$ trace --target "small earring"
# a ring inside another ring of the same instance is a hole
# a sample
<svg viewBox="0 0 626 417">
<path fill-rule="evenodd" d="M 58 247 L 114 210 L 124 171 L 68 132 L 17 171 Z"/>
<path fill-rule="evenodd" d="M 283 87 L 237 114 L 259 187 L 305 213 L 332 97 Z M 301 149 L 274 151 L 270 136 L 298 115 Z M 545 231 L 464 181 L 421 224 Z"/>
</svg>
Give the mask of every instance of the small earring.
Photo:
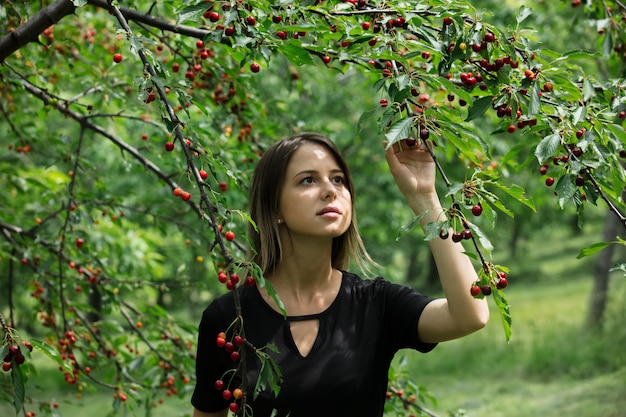
<svg viewBox="0 0 626 417">
<path fill-rule="evenodd" d="M 277 218 L 277 224 L 282 224 L 283 222 L 283 220 L 279 218 L 278 220 Z"/>
</svg>

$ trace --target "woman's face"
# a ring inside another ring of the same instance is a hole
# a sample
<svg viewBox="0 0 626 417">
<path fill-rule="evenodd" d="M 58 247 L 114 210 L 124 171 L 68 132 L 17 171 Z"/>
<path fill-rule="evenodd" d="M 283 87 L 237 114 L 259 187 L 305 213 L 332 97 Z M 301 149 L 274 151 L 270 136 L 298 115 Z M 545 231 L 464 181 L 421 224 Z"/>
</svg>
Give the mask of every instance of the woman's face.
<svg viewBox="0 0 626 417">
<path fill-rule="evenodd" d="M 279 216 L 282 226 L 289 230 L 291 238 L 295 240 L 298 236 L 305 237 L 334 238 L 343 234 L 351 224 L 352 218 L 352 197 L 348 189 L 345 175 L 329 149 L 322 145 L 309 142 L 304 142 L 294 153 L 288 163 L 279 199 Z"/>
</svg>

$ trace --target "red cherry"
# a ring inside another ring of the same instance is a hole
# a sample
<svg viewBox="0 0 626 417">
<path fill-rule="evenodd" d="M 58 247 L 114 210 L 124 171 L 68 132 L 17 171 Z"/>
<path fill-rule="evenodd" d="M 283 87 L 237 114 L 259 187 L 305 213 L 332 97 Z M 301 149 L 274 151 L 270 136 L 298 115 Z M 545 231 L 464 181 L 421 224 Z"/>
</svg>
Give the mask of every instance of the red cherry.
<svg viewBox="0 0 626 417">
<path fill-rule="evenodd" d="M 550 187 L 551 186 L 554 184 L 555 180 L 553 177 L 548 177 L 547 179 L 546 177 L 545 184 Z"/>
<path fill-rule="evenodd" d="M 250 64 L 250 70 L 254 73 L 258 73 L 260 70 L 260 65 L 258 63 L 254 62 Z"/>
<path fill-rule="evenodd" d="M 222 392 L 222 396 L 224 400 L 229 400 L 232 396 L 232 394 L 230 390 L 225 390 Z"/>
<path fill-rule="evenodd" d="M 379 103 L 380 103 L 381 107 L 385 108 L 386 107 L 388 106 L 388 100 L 386 99 L 381 99 Z"/>
<path fill-rule="evenodd" d="M 230 353 L 230 359 L 235 362 L 237 362 L 240 358 L 240 353 L 236 351 L 234 351 Z"/>
<path fill-rule="evenodd" d="M 451 25 L 453 22 L 452 18 L 450 17 L 444 17 L 443 22 L 444 25 L 447 26 Z"/>
<path fill-rule="evenodd" d="M 180 68 L 180 64 L 178 63 L 173 63 L 172 65 L 172 69 L 175 73 L 179 72 Z"/>
<path fill-rule="evenodd" d="M 322 59 L 322 61 L 326 64 L 330 63 L 331 59 L 331 57 L 329 56 L 323 56 Z"/>
<path fill-rule="evenodd" d="M 233 344 L 236 346 L 240 346 L 242 345 L 244 340 L 242 336 L 237 335 L 233 337 Z"/>
<path fill-rule="evenodd" d="M 181 197 L 183 201 L 187 201 L 191 198 L 191 194 L 188 192 L 183 192 L 181 195 Z"/>
<path fill-rule="evenodd" d="M 225 384 L 223 380 L 216 380 L 214 384 L 215 389 L 220 391 L 224 389 L 225 385 Z"/>
<path fill-rule="evenodd" d="M 229 410 L 234 413 L 237 413 L 239 410 L 239 405 L 236 403 L 234 402 L 229 405 Z"/>
<path fill-rule="evenodd" d="M 199 173 L 200 177 L 204 180 L 206 180 L 208 177 L 208 173 L 204 170 L 200 170 Z"/>
<path fill-rule="evenodd" d="M 246 285 L 251 287 L 255 285 L 256 283 L 254 278 L 250 276 L 248 276 L 247 278 L 246 276 L 245 283 Z"/>
<path fill-rule="evenodd" d="M 219 183 L 219 187 L 222 192 L 228 191 L 227 190 L 227 183 L 223 181 Z"/>
<path fill-rule="evenodd" d="M 175 145 L 174 142 L 173 142 L 167 141 L 164 146 L 166 151 L 170 152 L 174 149 Z"/>
<path fill-rule="evenodd" d="M 366 22 L 362 22 L 361 27 L 362 25 L 362 29 L 367 31 L 368 30 L 369 30 L 371 26 L 370 22 L 364 21 Z"/>
<path fill-rule="evenodd" d="M 473 215 L 475 216 L 479 216 L 482 214 L 483 210 L 482 205 L 478 204 L 479 205 L 474 205 L 471 210 Z"/>
<path fill-rule="evenodd" d="M 235 239 L 235 235 L 234 232 L 230 231 L 227 231 L 225 234 L 225 238 L 229 241 L 233 241 Z"/>
<path fill-rule="evenodd" d="M 248 25 L 252 26 L 256 25 L 256 20 L 254 16 L 247 16 L 246 21 Z"/>
<path fill-rule="evenodd" d="M 79 248 L 83 246 L 84 242 L 85 241 L 81 238 L 77 238 L 76 240 L 76 244 L 77 248 Z"/>
<path fill-rule="evenodd" d="M 501 277 L 497 283 L 496 286 L 496 288 L 501 289 L 505 288 L 508 284 L 508 282 L 506 278 L 505 277 Z"/>
<path fill-rule="evenodd" d="M 470 289 L 470 294 L 475 297 L 479 295 L 481 292 L 481 291 L 480 287 L 476 285 L 472 285 Z"/>
<path fill-rule="evenodd" d="M 119 63 L 121 62 L 123 58 L 121 54 L 117 53 L 113 55 L 113 60 L 115 63 Z"/>
<path fill-rule="evenodd" d="M 184 191 L 180 188 L 175 188 L 173 191 L 174 196 L 179 197 L 183 192 Z"/>
<path fill-rule="evenodd" d="M 486 296 L 490 295 L 492 292 L 491 286 L 489 285 L 484 285 L 480 287 L 482 293 Z"/>
</svg>

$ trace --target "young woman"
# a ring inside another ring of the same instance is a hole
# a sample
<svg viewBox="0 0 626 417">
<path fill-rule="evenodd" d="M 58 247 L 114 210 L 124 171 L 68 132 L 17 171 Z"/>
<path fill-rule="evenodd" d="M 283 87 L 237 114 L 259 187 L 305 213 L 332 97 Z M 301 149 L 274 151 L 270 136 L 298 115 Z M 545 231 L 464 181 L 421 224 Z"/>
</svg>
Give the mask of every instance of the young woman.
<svg viewBox="0 0 626 417">
<path fill-rule="evenodd" d="M 368 260 L 355 221 L 353 182 L 346 162 L 334 144 L 322 135 L 309 133 L 283 139 L 269 148 L 258 163 L 250 187 L 250 213 L 259 230 L 252 230 L 251 237 L 256 250 L 254 260 L 262 269 L 284 305 L 286 316 L 262 287 L 240 287 L 245 337 L 257 348 L 273 342 L 278 348 L 275 358 L 283 373 L 283 382 L 277 398 L 270 389 L 263 390 L 251 404 L 255 417 L 284 416 L 299 417 L 328 416 L 381 417 L 383 413 L 389 367 L 395 353 L 403 347 L 428 352 L 439 342 L 464 336 L 485 326 L 490 315 L 486 301 L 473 298 L 468 291 L 477 275 L 461 244 L 448 239 L 433 239 L 429 244 L 436 262 L 445 298 L 432 299 L 404 286 L 391 283 L 382 278 L 364 279 L 345 270 L 350 260 Z M 235 366 L 223 349 L 216 346 L 216 336 L 230 325 L 236 317 L 232 292 L 212 302 L 204 312 L 199 328 L 197 360 L 197 383 L 192 398 L 194 417 L 226 417 L 230 400 L 225 400 L 213 384 Z M 400 143 L 389 148 L 385 153 L 391 173 L 415 215 L 423 214 L 422 224 L 445 219 L 435 188 L 435 169 L 433 160 L 423 146 Z M 256 355 L 248 355 L 248 399 L 251 400 L 259 370 Z"/>
</svg>

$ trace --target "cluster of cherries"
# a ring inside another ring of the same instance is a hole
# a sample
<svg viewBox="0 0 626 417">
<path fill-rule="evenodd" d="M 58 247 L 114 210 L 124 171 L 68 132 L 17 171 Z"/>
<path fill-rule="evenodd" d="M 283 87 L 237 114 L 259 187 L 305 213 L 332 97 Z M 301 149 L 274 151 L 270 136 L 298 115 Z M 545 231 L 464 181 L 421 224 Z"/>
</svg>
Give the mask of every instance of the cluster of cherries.
<svg viewBox="0 0 626 417">
<path fill-rule="evenodd" d="M 229 355 L 231 360 L 235 362 L 239 361 L 240 357 L 239 348 L 244 342 L 243 336 L 237 335 L 233 336 L 232 341 L 228 341 L 225 332 L 221 332 L 217 335 L 216 344 L 217 346 L 224 349 Z M 222 379 L 215 380 L 214 386 L 216 390 L 221 391 L 223 400 L 232 401 L 229 405 L 229 410 L 234 413 L 238 412 L 240 407 L 237 401 L 243 396 L 243 392 L 239 387 L 231 391 Z"/>
<path fill-rule="evenodd" d="M 470 287 L 470 294 L 475 297 L 479 296 L 481 294 L 485 296 L 488 296 L 492 294 L 492 287 L 488 284 L 480 285 L 476 283 Z M 507 275 L 504 271 L 499 271 L 497 274 L 498 279 L 495 283 L 495 287 L 500 290 L 505 288 L 508 284 Z"/>
<path fill-rule="evenodd" d="M 240 282 L 240 278 L 238 274 L 234 273 L 229 274 L 224 270 L 220 270 L 218 273 L 218 279 L 221 283 L 225 284 L 228 290 L 232 290 L 236 288 L 237 284 Z M 255 285 L 255 280 L 252 276 L 248 276 L 244 281 L 246 285 L 251 287 Z"/>
<path fill-rule="evenodd" d="M 25 361 L 25 357 L 20 348 L 17 344 L 9 344 L 8 352 L 3 359 L 2 367 L 3 371 L 8 372 L 12 369 L 14 365 L 22 365 Z M 31 352 L 33 348 L 32 345 L 28 342 L 25 341 L 21 343 Z"/>
</svg>

